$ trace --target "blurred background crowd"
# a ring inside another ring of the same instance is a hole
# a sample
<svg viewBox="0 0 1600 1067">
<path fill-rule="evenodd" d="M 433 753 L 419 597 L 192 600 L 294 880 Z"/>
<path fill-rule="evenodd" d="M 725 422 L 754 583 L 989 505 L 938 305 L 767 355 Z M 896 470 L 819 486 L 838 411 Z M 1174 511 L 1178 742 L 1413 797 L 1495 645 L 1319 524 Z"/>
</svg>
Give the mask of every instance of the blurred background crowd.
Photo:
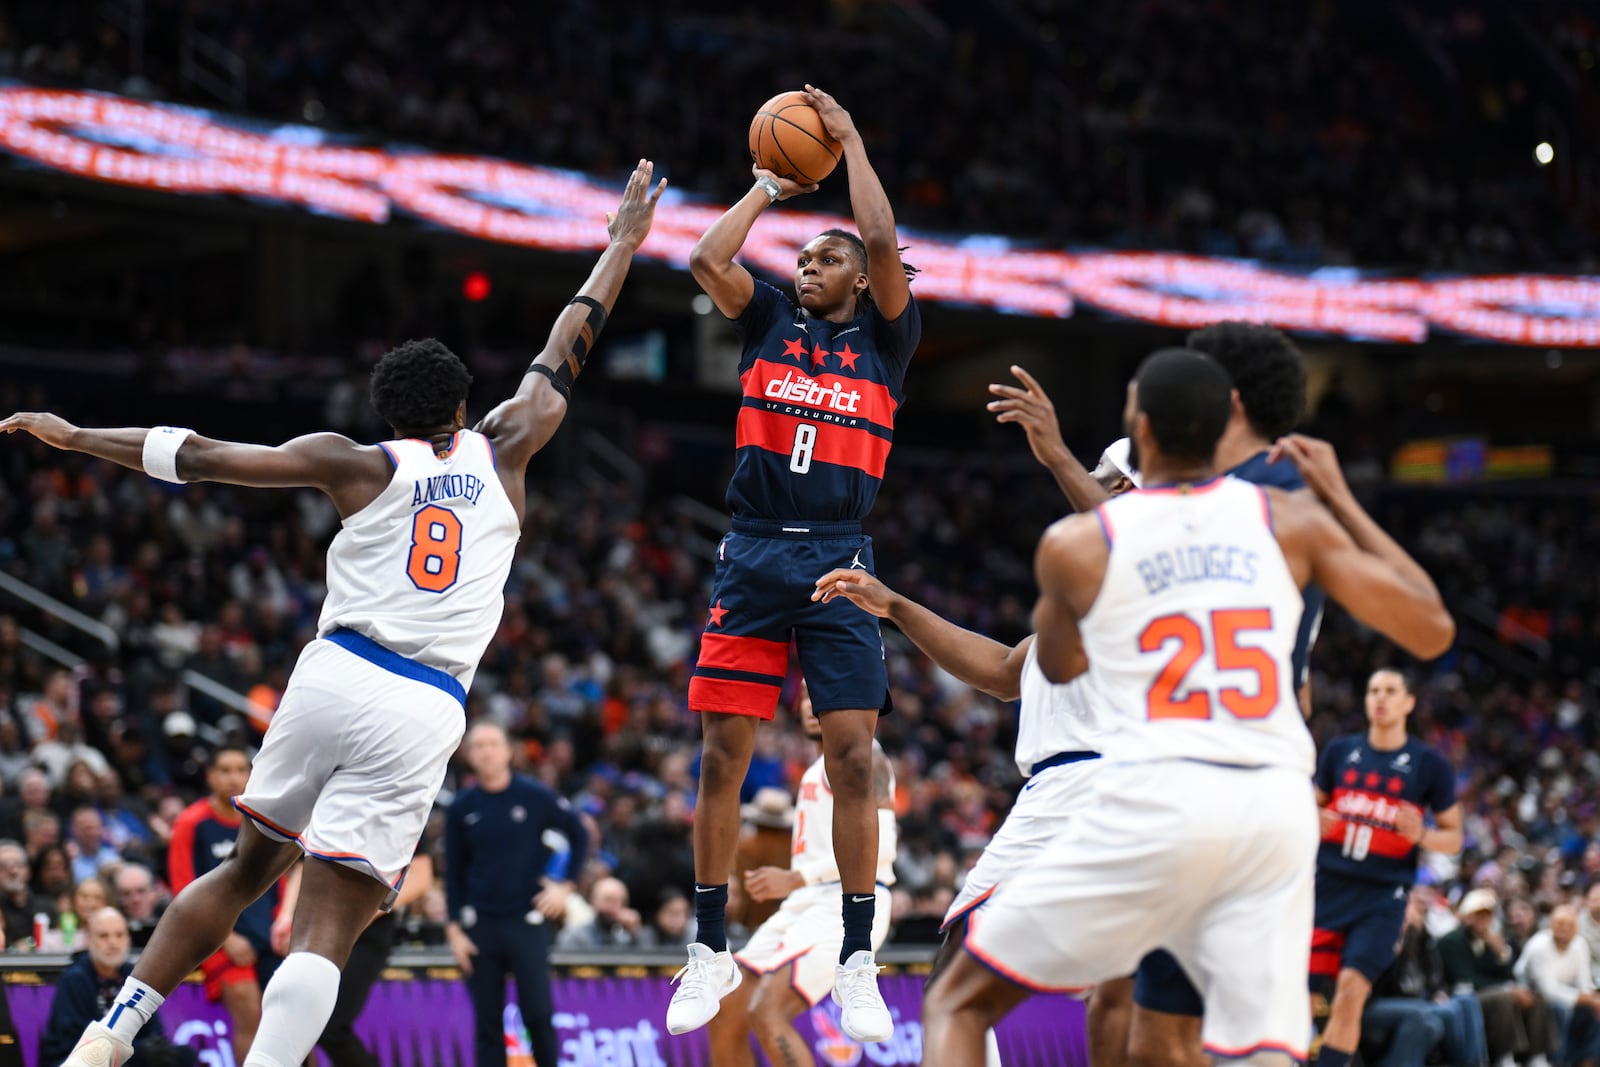
<svg viewBox="0 0 1600 1067">
<path fill-rule="evenodd" d="M 611 174 L 642 155 L 664 161 L 674 185 L 725 199 L 745 189 L 744 131 L 754 104 L 777 87 L 818 81 L 856 114 L 903 224 L 1017 234 L 1058 243 L 1177 248 L 1292 262 L 1484 271 L 1594 263 L 1594 79 L 1600 27 L 1591 5 L 1574 0 L 1505 5 L 1494 0 L 1414 0 L 1406 4 L 1277 3 L 1272 0 L 1144 0 L 1138 4 L 844 0 L 767 11 L 727 2 L 475 4 L 118 0 L 109 22 L 99 0 L 0 4 L 0 76 L 227 107 L 269 120 L 311 123 L 378 141 L 400 141 Z M 1531 165 L 1538 141 L 1551 145 L 1550 166 Z M 824 189 L 829 208 L 842 206 L 843 186 Z M 195 75 L 196 54 L 224 78 Z"/>
</svg>

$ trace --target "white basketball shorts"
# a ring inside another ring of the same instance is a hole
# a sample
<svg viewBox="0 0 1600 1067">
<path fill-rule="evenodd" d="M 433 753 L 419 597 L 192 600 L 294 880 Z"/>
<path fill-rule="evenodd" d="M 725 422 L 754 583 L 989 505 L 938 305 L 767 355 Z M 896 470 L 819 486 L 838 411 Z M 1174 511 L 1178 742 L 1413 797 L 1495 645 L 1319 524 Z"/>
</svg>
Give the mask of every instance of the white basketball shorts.
<svg viewBox="0 0 1600 1067">
<path fill-rule="evenodd" d="M 464 708 L 457 696 L 420 678 L 447 674 L 410 662 L 367 641 L 352 642 L 357 650 L 320 638 L 303 649 L 252 768 L 244 793 L 234 799 L 235 806 L 270 838 L 299 843 L 309 856 L 345 864 L 368 873 L 391 887 L 391 901 L 411 861 L 452 756 L 461 742 L 465 724 Z M 411 678 L 379 665 L 384 653 L 405 665 Z"/>
<path fill-rule="evenodd" d="M 987 900 L 998 886 L 1025 871 L 1063 831 L 1068 819 L 1073 818 L 1093 797 L 1093 777 L 1102 761 L 1091 759 L 1046 769 L 1033 776 L 1022 787 L 1013 806 L 967 876 L 941 925 L 947 927 Z"/>
<path fill-rule="evenodd" d="M 999 888 L 970 918 L 965 949 L 1006 979 L 1038 991 L 1068 991 L 1132 973 L 1145 953 L 1161 946 L 1174 954 L 1205 998 L 1203 1036 L 1208 1053 L 1222 1059 L 1274 1050 L 1304 1061 L 1311 1032 L 1310 1005 L 1305 989 L 1310 953 L 1314 863 L 1319 834 L 1311 783 L 1302 771 L 1278 768 L 1249 769 L 1182 760 L 1104 765 L 1097 769 L 1097 794 L 1038 859 Z"/>
<path fill-rule="evenodd" d="M 792 963 L 791 986 L 813 1007 L 831 992 L 844 936 L 840 883 L 830 882 L 804 887 L 787 896 L 778 911 L 755 931 L 743 949 L 733 955 L 742 966 L 758 975 L 766 975 Z M 881 884 L 876 887 L 876 900 L 871 940 L 876 952 L 888 937 L 892 901 L 889 889 Z"/>
</svg>

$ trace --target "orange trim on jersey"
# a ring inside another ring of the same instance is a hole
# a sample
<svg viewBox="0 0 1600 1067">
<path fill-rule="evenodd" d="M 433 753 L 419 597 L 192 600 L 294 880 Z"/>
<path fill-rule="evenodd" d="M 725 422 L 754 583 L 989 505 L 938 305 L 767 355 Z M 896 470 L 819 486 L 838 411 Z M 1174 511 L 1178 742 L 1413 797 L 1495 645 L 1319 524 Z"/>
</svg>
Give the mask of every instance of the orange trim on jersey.
<svg viewBox="0 0 1600 1067">
<path fill-rule="evenodd" d="M 1035 992 L 1058 994 L 1081 994 L 1091 986 L 1070 987 L 1056 987 L 1034 982 L 1018 974 L 974 945 L 973 938 L 978 925 L 974 922 L 970 922 L 963 938 L 962 947 L 977 961 L 1003 978 L 1017 985 Z"/>
<path fill-rule="evenodd" d="M 452 434 L 449 448 L 444 453 L 434 453 L 435 457 L 439 459 L 446 459 L 452 457 L 460 444 L 461 436 L 460 430 Z M 422 438 L 408 438 L 408 440 L 413 440 L 427 445 L 432 449 L 432 441 Z"/>
<path fill-rule="evenodd" d="M 742 955 L 735 955 L 734 959 L 754 973 L 762 975 L 770 974 L 790 964 L 814 950 L 818 946 L 812 945 L 800 950 L 770 966 L 762 967 L 753 963 Z"/>
<path fill-rule="evenodd" d="M 1264 520 L 1269 532 L 1275 533 L 1272 505 L 1267 491 L 1264 487 L 1256 486 L 1261 499 Z"/>
<path fill-rule="evenodd" d="M 703 632 L 697 666 L 781 676 L 787 673 L 789 655 L 789 642 L 713 632 Z"/>
<path fill-rule="evenodd" d="M 234 798 L 232 803 L 239 812 L 291 842 L 297 844 L 310 856 L 332 862 L 340 862 L 353 861 L 362 863 L 381 875 L 381 870 L 368 858 L 360 854 L 344 852 L 320 852 L 308 846 L 301 835 L 288 830 L 254 811 Z M 391 884 L 391 888 L 397 889 L 403 881 L 406 871 L 402 870 L 396 880 Z"/>
<path fill-rule="evenodd" d="M 1306 1062 L 1309 1053 L 1281 1043 L 1271 1042 L 1263 1042 L 1240 1049 L 1226 1049 L 1209 1044 L 1203 1046 L 1205 1052 L 1210 1055 L 1227 1059 L 1235 1059 L 1247 1057 L 1259 1052 L 1277 1052 L 1288 1056 L 1298 1062 Z"/>
<path fill-rule="evenodd" d="M 991 897 L 999 886 L 992 886 L 966 905 L 959 911 L 945 919 L 938 930 L 942 932 L 968 916 Z"/>
<path fill-rule="evenodd" d="M 787 457 L 793 453 L 798 426 L 807 425 L 816 428 L 816 438 L 812 453 L 814 460 L 861 471 L 882 480 L 892 441 L 863 429 L 788 415 L 755 407 L 741 407 L 736 425 L 736 448 L 755 447 Z"/>
<path fill-rule="evenodd" d="M 692 712 L 713 712 L 751 716 L 769 721 L 774 718 L 781 685 L 734 680 L 697 677 L 691 678 L 688 690 L 688 703 Z"/>
<path fill-rule="evenodd" d="M 1224 484 L 1225 478 L 1220 475 L 1214 475 L 1210 480 L 1199 483 L 1142 487 L 1132 491 L 1144 494 L 1171 495 L 1199 495 L 1211 492 Z"/>
<path fill-rule="evenodd" d="M 821 402 L 822 395 L 833 396 L 833 389 L 837 384 L 841 396 L 846 397 L 853 393 L 859 394 L 853 404 L 843 401 L 850 410 L 839 414 L 865 419 L 890 429 L 899 404 L 887 387 L 867 379 L 855 378 L 824 370 L 814 374 L 806 367 L 759 358 L 740 377 L 743 394 L 750 398 L 777 403 L 793 404 L 817 410 L 838 410 L 829 403 Z M 805 382 L 815 382 L 818 403 L 807 403 L 802 393 L 811 391 Z M 783 385 L 787 379 L 786 389 L 777 389 L 769 396 L 767 389 Z M 777 395 L 788 389 L 795 390 L 796 396 Z"/>
</svg>

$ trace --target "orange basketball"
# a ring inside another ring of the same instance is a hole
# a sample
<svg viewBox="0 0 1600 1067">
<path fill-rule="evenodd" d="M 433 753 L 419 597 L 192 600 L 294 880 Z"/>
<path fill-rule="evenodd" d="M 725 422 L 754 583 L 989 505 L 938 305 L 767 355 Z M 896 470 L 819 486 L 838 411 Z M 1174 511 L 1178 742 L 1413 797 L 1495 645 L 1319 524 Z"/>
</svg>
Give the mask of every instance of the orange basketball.
<svg viewBox="0 0 1600 1067">
<path fill-rule="evenodd" d="M 780 176 L 807 185 L 819 182 L 835 169 L 842 153 L 842 145 L 827 134 L 819 115 L 803 91 L 790 91 L 776 95 L 762 105 L 753 119 L 749 131 L 750 156 L 755 164 Z"/>
</svg>

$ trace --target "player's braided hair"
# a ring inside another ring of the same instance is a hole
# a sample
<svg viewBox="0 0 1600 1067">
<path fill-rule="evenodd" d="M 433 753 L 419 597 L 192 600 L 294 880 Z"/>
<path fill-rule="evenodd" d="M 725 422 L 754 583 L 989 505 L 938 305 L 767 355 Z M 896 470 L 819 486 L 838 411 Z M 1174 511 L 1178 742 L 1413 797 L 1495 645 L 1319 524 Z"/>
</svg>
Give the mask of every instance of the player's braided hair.
<svg viewBox="0 0 1600 1067">
<path fill-rule="evenodd" d="M 862 273 L 868 273 L 868 254 L 863 240 L 856 234 L 840 228 L 832 228 L 822 232 L 819 237 L 832 237 L 842 239 L 851 247 L 853 255 L 857 258 Z M 919 268 L 902 260 L 902 267 L 909 283 L 920 272 Z M 869 286 L 859 297 L 864 309 L 873 305 L 873 298 Z M 910 246 L 902 246 L 897 250 L 903 253 Z"/>
<path fill-rule="evenodd" d="M 389 426 L 402 431 L 434 430 L 452 425 L 457 408 L 466 399 L 472 376 L 458 357 L 437 339 L 407 341 L 382 357 L 372 372 L 370 392 L 372 405 Z"/>
</svg>

